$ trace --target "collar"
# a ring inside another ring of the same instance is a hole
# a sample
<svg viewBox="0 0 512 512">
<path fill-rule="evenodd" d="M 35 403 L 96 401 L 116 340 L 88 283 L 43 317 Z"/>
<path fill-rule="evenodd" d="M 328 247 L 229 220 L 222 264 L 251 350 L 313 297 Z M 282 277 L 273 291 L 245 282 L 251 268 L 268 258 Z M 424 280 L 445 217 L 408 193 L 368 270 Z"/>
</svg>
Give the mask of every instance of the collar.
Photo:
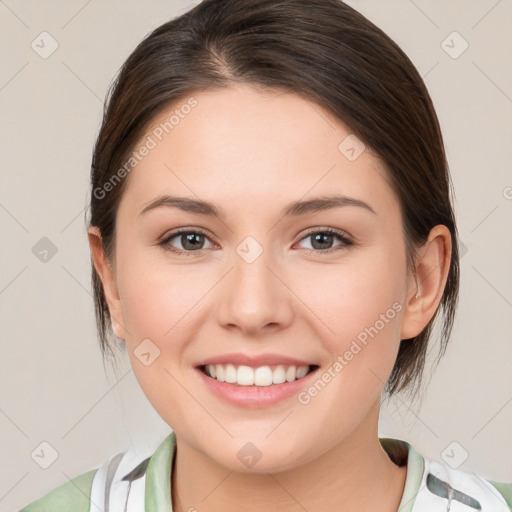
<svg viewBox="0 0 512 512">
<path fill-rule="evenodd" d="M 172 431 L 159 446 L 151 457 L 147 468 L 145 494 L 145 511 L 150 512 L 172 512 L 171 497 L 171 472 L 176 450 L 176 435 Z M 412 508 L 422 480 L 425 464 L 423 456 L 411 445 L 405 441 L 392 438 L 378 438 L 383 448 L 393 461 L 399 465 L 403 465 L 407 457 L 407 472 L 404 490 L 397 512 L 412 512 Z"/>
</svg>

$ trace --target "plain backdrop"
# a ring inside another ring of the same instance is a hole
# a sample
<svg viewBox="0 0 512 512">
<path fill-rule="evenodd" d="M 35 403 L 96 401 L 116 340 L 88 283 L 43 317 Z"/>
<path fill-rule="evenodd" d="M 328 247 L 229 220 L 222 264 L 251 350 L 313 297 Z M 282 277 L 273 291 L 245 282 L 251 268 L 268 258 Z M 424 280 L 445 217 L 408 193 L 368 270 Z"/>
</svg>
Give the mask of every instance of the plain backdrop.
<svg viewBox="0 0 512 512">
<path fill-rule="evenodd" d="M 92 147 L 100 125 L 104 96 L 119 67 L 146 33 L 194 5 L 184 0 L 151 1 L 103 0 L 44 1 L 0 0 L 0 107 L 1 111 L 0 158 L 0 224 L 1 232 L 0 303 L 1 354 L 0 359 L 0 418 L 2 461 L 0 472 L 0 512 L 13 511 L 78 475 L 95 468 L 108 457 L 131 446 L 144 455 L 150 454 L 170 431 L 146 399 L 133 374 L 127 357 L 121 358 L 118 374 L 103 365 L 97 340 L 90 281 L 90 255 L 84 222 Z M 467 458 L 460 467 L 491 479 L 512 482 L 512 141 L 512 68 L 512 0 L 350 0 L 351 5 L 390 35 L 406 52 L 424 78 L 440 118 L 456 194 L 455 206 L 462 245 L 460 306 L 448 351 L 433 376 L 425 370 L 425 399 L 419 411 L 400 395 L 382 408 L 379 435 L 408 440 L 426 457 L 442 460 L 447 450 Z M 36 456 L 44 451 L 45 462 Z"/>
</svg>

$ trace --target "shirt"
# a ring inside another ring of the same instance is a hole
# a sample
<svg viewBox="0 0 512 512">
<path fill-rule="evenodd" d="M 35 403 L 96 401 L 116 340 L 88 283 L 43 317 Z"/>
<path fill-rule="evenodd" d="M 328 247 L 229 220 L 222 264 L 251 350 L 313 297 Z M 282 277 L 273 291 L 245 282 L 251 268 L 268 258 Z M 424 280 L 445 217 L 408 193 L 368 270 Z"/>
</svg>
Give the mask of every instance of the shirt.
<svg viewBox="0 0 512 512">
<path fill-rule="evenodd" d="M 23 508 L 21 512 L 172 512 L 171 495 L 171 474 L 176 448 L 175 432 L 171 432 L 163 441 L 152 455 L 146 458 L 134 455 L 134 449 L 119 453 L 106 459 L 99 467 L 76 477 Z M 401 466 L 407 463 L 407 473 L 403 494 L 397 512 L 469 512 L 473 511 L 494 512 L 512 512 L 512 484 L 483 479 L 476 474 L 453 468 L 445 462 L 428 459 L 407 442 L 391 438 L 379 438 L 380 443 L 392 461 Z M 190 512 L 196 510 L 191 506 Z"/>
</svg>

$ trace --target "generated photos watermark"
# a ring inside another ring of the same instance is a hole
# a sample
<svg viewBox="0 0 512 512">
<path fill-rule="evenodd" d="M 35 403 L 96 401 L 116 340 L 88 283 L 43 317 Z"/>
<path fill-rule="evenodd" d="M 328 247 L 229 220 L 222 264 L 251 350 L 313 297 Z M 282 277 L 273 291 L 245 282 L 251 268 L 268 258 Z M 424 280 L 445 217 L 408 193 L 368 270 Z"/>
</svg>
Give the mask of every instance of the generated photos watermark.
<svg viewBox="0 0 512 512">
<path fill-rule="evenodd" d="M 166 121 L 159 123 L 146 138 L 142 144 L 132 152 L 125 162 L 101 187 L 97 187 L 93 190 L 93 194 L 96 199 L 101 200 L 119 184 L 123 178 L 145 158 L 163 139 L 168 134 L 191 112 L 193 108 L 197 106 L 198 102 L 194 97 L 190 97 L 187 102 L 176 108 Z"/>
<path fill-rule="evenodd" d="M 317 396 L 349 363 L 368 343 L 369 337 L 373 339 L 403 308 L 402 304 L 398 300 L 384 313 L 380 314 L 379 319 L 374 322 L 375 323 L 361 331 L 351 343 L 350 348 L 345 351 L 343 355 L 338 355 L 334 363 L 318 377 L 316 381 L 306 390 L 300 392 L 297 396 L 299 403 L 303 405 L 309 404 L 313 398 Z"/>
</svg>

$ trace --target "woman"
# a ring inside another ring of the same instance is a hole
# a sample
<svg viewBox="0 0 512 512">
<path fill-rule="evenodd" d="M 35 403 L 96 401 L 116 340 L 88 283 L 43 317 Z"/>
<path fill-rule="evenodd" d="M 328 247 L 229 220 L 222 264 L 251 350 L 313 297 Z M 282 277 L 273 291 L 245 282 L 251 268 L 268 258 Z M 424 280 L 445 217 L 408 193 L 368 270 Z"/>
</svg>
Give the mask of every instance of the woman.
<svg viewBox="0 0 512 512">
<path fill-rule="evenodd" d="M 416 396 L 435 319 L 442 320 L 440 358 L 445 350 L 455 315 L 459 283 L 457 232 L 451 201 L 451 184 L 440 128 L 429 94 L 412 63 L 390 38 L 361 15 L 338 0 L 205 0 L 192 10 L 154 30 L 130 55 L 111 91 L 92 159 L 90 241 L 99 336 L 104 356 L 113 355 L 110 333 L 126 346 L 135 375 L 149 401 L 173 430 L 152 456 L 140 461 L 130 452 L 114 455 L 102 466 L 80 476 L 23 509 L 27 511 L 89 510 L 204 511 L 331 510 L 423 512 L 467 510 L 508 511 L 512 502 L 512 485 L 486 480 L 441 462 L 426 459 L 407 442 L 377 436 L 381 397 L 404 391 Z"/>
</svg>

